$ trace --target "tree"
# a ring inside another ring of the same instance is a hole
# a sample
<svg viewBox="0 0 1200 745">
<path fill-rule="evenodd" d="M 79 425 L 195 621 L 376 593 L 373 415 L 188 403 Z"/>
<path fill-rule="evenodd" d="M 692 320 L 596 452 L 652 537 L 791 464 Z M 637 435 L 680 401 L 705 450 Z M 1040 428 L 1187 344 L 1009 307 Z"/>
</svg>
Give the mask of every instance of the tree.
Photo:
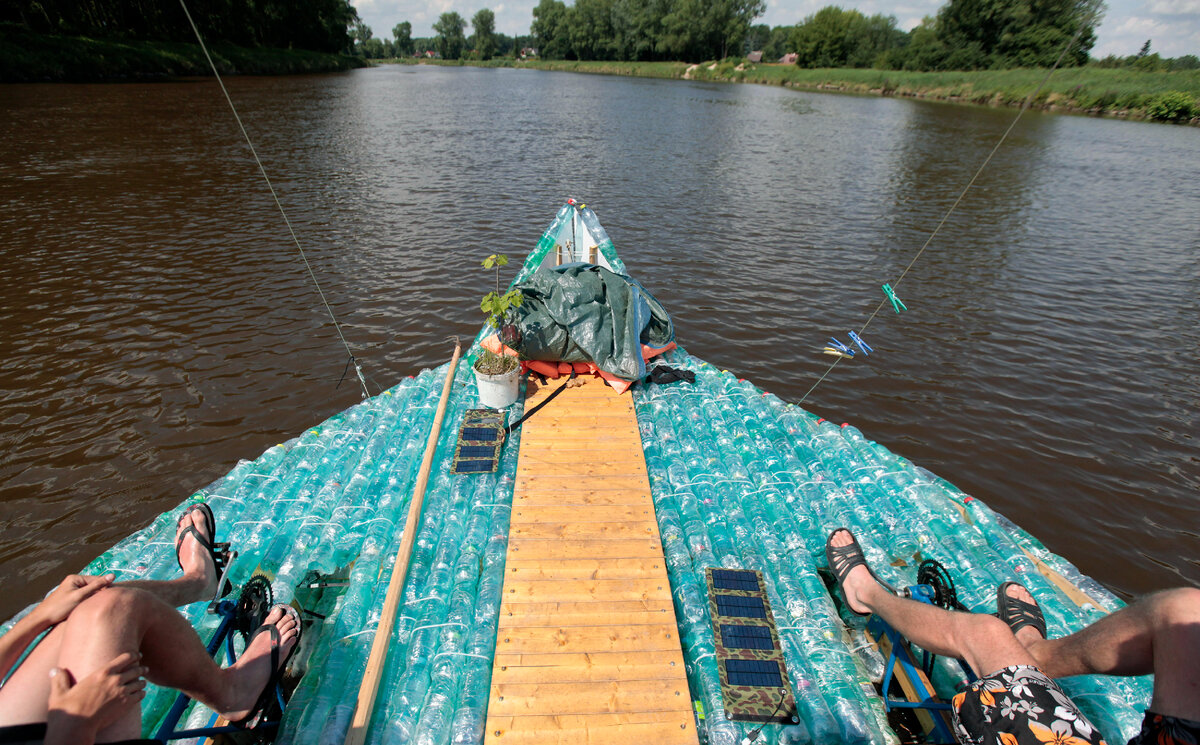
<svg viewBox="0 0 1200 745">
<path fill-rule="evenodd" d="M 452 11 L 441 14 L 438 21 L 433 25 L 433 29 L 437 35 L 436 40 L 438 52 L 443 59 L 458 59 L 462 57 L 466 41 L 465 36 L 466 21 L 457 12 Z"/>
<path fill-rule="evenodd" d="M 568 13 L 568 7 L 560 0 L 541 0 L 532 12 L 534 17 L 530 31 L 532 36 L 536 39 L 539 56 L 545 59 L 565 59 L 570 48 Z"/>
<path fill-rule="evenodd" d="M 1143 58 L 1149 55 L 1151 50 L 1151 40 L 1147 39 L 1137 54 L 1137 58 Z"/>
<path fill-rule="evenodd" d="M 411 56 L 414 51 L 414 46 L 411 34 L 412 27 L 410 22 L 405 21 L 396 25 L 393 29 L 393 36 L 396 56 Z"/>
<path fill-rule="evenodd" d="M 494 31 L 495 21 L 494 11 L 485 8 L 478 11 L 472 19 L 472 27 L 474 31 L 472 38 L 473 47 L 479 59 L 490 60 L 495 55 L 497 44 Z"/>
</svg>

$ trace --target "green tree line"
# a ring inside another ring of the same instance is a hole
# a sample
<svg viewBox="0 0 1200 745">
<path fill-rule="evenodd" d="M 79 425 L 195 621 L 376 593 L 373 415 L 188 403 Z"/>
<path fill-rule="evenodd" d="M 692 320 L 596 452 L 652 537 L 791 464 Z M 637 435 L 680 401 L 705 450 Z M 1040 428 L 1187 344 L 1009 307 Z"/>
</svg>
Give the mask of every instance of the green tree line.
<svg viewBox="0 0 1200 745">
<path fill-rule="evenodd" d="M 188 9 L 207 42 L 222 42 L 247 47 L 291 48 L 334 53 L 348 52 L 351 47 L 350 29 L 359 17 L 347 0 L 189 0 Z M 7 0 L 0 4 L 0 21 L 19 24 L 36 33 L 91 37 L 101 39 L 194 42 L 193 32 L 179 3 L 169 0 Z"/>
</svg>

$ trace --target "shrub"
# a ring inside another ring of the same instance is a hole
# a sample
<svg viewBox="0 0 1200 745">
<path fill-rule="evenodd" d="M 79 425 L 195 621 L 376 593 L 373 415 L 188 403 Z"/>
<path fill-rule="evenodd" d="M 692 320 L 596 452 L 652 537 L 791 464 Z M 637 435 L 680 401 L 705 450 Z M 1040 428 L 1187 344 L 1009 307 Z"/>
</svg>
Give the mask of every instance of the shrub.
<svg viewBox="0 0 1200 745">
<path fill-rule="evenodd" d="M 1162 121 L 1184 121 L 1189 120 L 1197 115 L 1197 109 L 1195 101 L 1191 95 L 1178 91 L 1169 91 L 1152 98 L 1146 108 L 1148 116 L 1152 119 Z"/>
</svg>

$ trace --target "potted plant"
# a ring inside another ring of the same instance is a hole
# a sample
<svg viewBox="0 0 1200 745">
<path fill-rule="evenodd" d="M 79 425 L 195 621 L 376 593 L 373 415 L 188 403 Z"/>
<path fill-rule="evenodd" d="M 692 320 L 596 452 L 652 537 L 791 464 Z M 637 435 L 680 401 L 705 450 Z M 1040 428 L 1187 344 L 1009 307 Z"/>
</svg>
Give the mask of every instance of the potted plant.
<svg viewBox="0 0 1200 745">
<path fill-rule="evenodd" d="M 518 396 L 519 360 L 515 357 L 496 353 L 484 348 L 474 364 L 480 404 L 492 408 L 505 408 L 515 402 Z M 499 268 L 507 265 L 508 260 L 505 254 L 492 254 L 482 261 L 483 269 L 495 269 L 495 290 L 482 297 L 480 307 L 487 319 L 486 327 L 495 330 L 501 342 L 510 346 L 518 342 L 518 332 L 510 317 L 511 311 L 521 304 L 523 296 L 519 289 L 500 294 Z"/>
</svg>

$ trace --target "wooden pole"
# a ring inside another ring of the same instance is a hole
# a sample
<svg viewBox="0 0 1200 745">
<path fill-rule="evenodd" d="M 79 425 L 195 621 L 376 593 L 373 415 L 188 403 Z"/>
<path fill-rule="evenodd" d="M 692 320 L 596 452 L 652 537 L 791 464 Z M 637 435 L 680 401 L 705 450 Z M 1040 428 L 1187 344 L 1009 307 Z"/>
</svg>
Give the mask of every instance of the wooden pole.
<svg viewBox="0 0 1200 745">
<path fill-rule="evenodd" d="M 456 338 L 456 345 L 449 367 L 413 494 L 404 529 L 402 542 L 398 552 L 357 700 L 354 717 L 344 741 L 345 745 L 362 745 L 365 741 L 387 655 L 389 645 L 416 535 L 429 475 L 462 346 Z"/>
</svg>

